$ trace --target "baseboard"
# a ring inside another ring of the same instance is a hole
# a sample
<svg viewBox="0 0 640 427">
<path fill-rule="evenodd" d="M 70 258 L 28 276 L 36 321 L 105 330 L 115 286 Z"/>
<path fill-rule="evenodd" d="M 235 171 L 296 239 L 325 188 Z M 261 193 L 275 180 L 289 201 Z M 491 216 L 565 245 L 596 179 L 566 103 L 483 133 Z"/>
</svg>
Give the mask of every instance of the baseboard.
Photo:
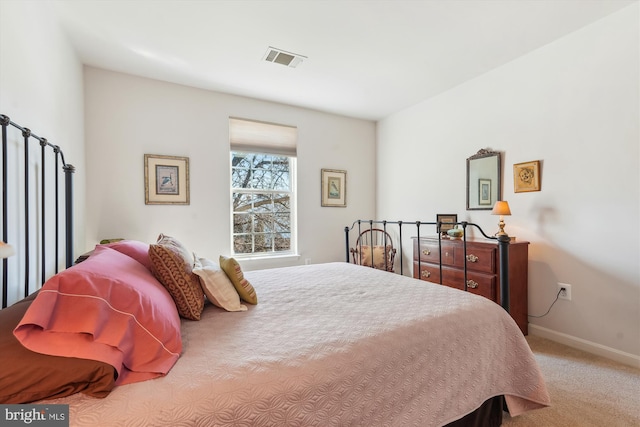
<svg viewBox="0 0 640 427">
<path fill-rule="evenodd" d="M 529 323 L 528 328 L 530 334 L 544 338 L 581 350 L 619 362 L 636 368 L 640 368 L 640 356 L 625 352 L 596 343 L 556 331 Z"/>
</svg>

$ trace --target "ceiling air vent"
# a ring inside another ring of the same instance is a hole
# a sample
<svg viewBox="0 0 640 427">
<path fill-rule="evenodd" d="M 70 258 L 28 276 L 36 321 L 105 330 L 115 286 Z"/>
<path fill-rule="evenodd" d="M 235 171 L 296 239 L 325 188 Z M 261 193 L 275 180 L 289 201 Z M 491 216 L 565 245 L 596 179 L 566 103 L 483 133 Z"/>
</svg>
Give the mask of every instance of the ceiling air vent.
<svg viewBox="0 0 640 427">
<path fill-rule="evenodd" d="M 304 59 L 307 59 L 307 57 L 275 48 L 269 47 L 264 57 L 266 61 L 280 64 L 294 68 L 298 66 Z"/>
</svg>

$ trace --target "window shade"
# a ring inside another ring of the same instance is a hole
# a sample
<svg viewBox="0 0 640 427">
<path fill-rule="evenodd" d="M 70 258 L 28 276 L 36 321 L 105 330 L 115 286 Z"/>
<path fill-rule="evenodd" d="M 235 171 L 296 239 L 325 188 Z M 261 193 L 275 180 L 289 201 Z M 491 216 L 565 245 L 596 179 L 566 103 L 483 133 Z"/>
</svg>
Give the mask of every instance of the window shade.
<svg viewBox="0 0 640 427">
<path fill-rule="evenodd" d="M 297 152 L 297 127 L 237 118 L 229 118 L 230 143 L 231 151 L 253 152 L 285 155 L 295 157 Z"/>
</svg>

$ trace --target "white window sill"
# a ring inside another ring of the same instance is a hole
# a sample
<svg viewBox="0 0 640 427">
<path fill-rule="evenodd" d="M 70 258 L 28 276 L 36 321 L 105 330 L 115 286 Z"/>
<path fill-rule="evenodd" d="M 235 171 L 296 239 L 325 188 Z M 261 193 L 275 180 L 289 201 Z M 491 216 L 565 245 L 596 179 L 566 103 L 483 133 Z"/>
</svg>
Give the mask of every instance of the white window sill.
<svg viewBox="0 0 640 427">
<path fill-rule="evenodd" d="M 233 255 L 234 258 L 241 264 L 242 268 L 248 271 L 252 270 L 272 268 L 299 265 L 300 258 L 300 254 L 288 254 L 284 255 L 271 255 L 267 256 L 243 255 Z"/>
</svg>

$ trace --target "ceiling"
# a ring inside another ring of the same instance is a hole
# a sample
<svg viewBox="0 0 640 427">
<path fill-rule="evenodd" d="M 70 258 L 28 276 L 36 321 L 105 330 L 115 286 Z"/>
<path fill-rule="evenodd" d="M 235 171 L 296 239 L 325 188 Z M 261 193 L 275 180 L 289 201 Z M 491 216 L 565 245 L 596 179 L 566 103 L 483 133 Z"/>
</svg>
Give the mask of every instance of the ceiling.
<svg viewBox="0 0 640 427">
<path fill-rule="evenodd" d="M 128 0 L 57 0 L 50 3 L 83 63 L 92 66 L 200 88 L 277 102 L 369 120 L 377 120 L 436 95 L 549 43 L 639 0 L 288 0 Z M 270 46 L 305 56 L 305 60 L 295 68 L 268 62 L 262 59 Z"/>
</svg>

